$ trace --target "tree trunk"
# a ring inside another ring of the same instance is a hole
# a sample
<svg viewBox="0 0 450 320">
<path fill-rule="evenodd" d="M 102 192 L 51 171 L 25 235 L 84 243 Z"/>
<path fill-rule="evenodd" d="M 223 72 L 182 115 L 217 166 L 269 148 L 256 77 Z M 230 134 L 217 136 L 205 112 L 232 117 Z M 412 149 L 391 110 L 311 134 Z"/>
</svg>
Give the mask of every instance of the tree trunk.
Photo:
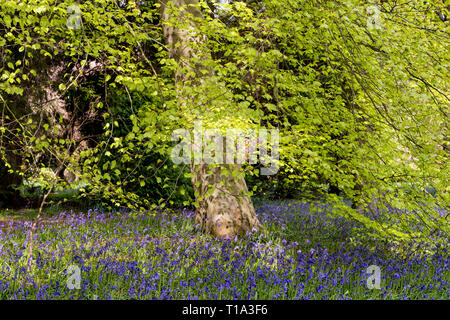
<svg viewBox="0 0 450 320">
<path fill-rule="evenodd" d="M 197 201 L 199 205 L 196 210 L 196 223 L 201 225 L 206 232 L 214 235 L 220 238 L 231 238 L 237 235 L 245 235 L 246 232 L 250 232 L 254 229 L 259 229 L 261 226 L 258 220 L 252 203 L 250 197 L 246 194 L 248 191 L 245 180 L 243 176 L 236 177 L 231 171 L 238 172 L 242 169 L 240 165 L 222 165 L 210 168 L 208 164 L 192 165 L 193 180 L 194 189 L 198 194 Z M 227 173 L 222 172 L 226 168 Z M 211 189 L 212 193 L 207 192 Z"/>
<path fill-rule="evenodd" d="M 192 181 L 198 205 L 196 209 L 196 222 L 207 232 L 219 238 L 232 238 L 238 235 L 242 235 L 255 229 L 260 229 L 261 225 L 257 218 L 253 205 L 249 196 L 244 176 L 235 174 L 231 175 L 230 171 L 241 172 L 241 166 L 236 164 L 218 165 L 210 166 L 204 163 L 197 164 L 191 163 Z M 194 40 L 188 31 L 163 24 L 164 37 L 169 50 L 170 57 L 176 60 L 180 66 L 188 65 L 191 58 L 197 55 L 187 44 Z M 177 0 L 169 1 L 161 0 L 161 15 L 163 23 L 171 17 L 167 10 L 167 3 L 172 2 L 176 9 L 188 4 L 196 5 L 198 0 Z M 197 6 L 184 9 L 196 17 L 202 17 L 201 13 Z M 182 83 L 189 78 L 185 75 L 178 71 L 175 76 L 175 82 Z M 191 70 L 198 74 L 200 66 L 192 66 Z M 179 97 L 181 101 L 189 101 L 187 97 Z M 212 189 L 212 193 L 208 191 Z"/>
</svg>

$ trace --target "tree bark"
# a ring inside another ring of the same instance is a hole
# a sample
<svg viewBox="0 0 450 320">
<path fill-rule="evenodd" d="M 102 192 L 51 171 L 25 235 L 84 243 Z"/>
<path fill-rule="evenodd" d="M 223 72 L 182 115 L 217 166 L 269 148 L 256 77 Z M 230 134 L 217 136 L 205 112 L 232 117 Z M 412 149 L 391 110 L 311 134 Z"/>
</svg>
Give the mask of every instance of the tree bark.
<svg viewBox="0 0 450 320">
<path fill-rule="evenodd" d="M 241 165 L 233 164 L 217 164 L 210 167 L 207 163 L 191 164 L 192 181 L 198 205 L 196 209 L 196 222 L 202 227 L 205 232 L 220 238 L 232 238 L 238 235 L 244 235 L 248 232 L 260 229 L 261 225 L 257 217 L 251 200 L 247 193 L 248 191 L 244 176 L 235 174 L 231 175 L 231 171 L 241 172 Z M 187 30 L 181 30 L 175 27 L 164 24 L 163 29 L 164 37 L 171 57 L 181 66 L 188 66 L 191 58 L 199 56 L 193 49 L 186 44 L 201 40 L 192 36 Z M 171 1 L 161 0 L 160 10 L 163 23 L 170 19 L 170 13 L 166 10 L 170 1 L 177 8 L 187 5 L 196 5 L 198 0 L 175 0 Z M 197 6 L 188 6 L 185 10 L 195 17 L 203 16 Z M 189 79 L 181 71 L 177 71 L 175 78 L 176 83 L 182 83 Z M 200 65 L 188 67 L 196 74 L 200 75 Z M 189 101 L 189 97 L 179 97 L 181 101 Z M 213 192 L 207 192 L 212 188 Z"/>
<path fill-rule="evenodd" d="M 210 168 L 208 164 L 193 165 L 193 180 L 194 189 L 200 196 L 196 198 L 199 205 L 196 210 L 196 223 L 202 226 L 206 232 L 214 235 L 219 238 L 232 238 L 237 235 L 243 236 L 254 229 L 258 230 L 261 226 L 256 214 L 250 198 L 247 194 L 248 190 L 243 176 L 235 177 L 231 173 L 231 171 L 238 172 L 242 169 L 240 165 L 222 165 Z M 213 190 L 211 194 L 207 192 L 211 189 Z M 228 172 L 224 174 L 223 169 Z M 203 200 L 198 201 L 199 198 Z"/>
</svg>

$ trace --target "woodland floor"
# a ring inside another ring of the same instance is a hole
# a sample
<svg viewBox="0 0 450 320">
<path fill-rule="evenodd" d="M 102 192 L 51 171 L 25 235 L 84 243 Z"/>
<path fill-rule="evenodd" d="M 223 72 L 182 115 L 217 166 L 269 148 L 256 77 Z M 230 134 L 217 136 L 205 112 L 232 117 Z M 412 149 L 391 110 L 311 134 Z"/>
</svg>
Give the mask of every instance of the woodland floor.
<svg viewBox="0 0 450 320">
<path fill-rule="evenodd" d="M 37 210 L 5 211 L 0 215 L 0 299 L 447 299 L 450 295 L 450 257 L 447 249 L 429 249 L 418 252 L 399 245 L 358 236 L 360 227 L 341 218 L 327 215 L 328 207 L 293 201 L 279 202 L 263 202 L 256 207 L 259 219 L 267 226 L 267 233 L 252 235 L 245 239 L 222 241 L 204 235 L 195 228 L 193 212 L 186 209 L 170 213 L 135 215 L 128 213 L 108 213 L 95 209 L 79 212 L 48 209 L 42 218 L 35 240 L 35 265 L 27 272 L 27 241 L 32 219 Z M 372 265 L 380 267 L 380 289 L 369 289 L 367 268 Z M 76 272 L 79 267 L 79 279 Z"/>
</svg>

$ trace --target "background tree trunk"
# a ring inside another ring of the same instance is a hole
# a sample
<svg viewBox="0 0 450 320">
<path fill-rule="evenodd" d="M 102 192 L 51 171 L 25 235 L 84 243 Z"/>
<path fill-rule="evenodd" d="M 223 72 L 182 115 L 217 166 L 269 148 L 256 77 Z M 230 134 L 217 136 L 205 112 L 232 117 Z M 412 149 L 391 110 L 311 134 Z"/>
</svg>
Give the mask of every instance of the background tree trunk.
<svg viewBox="0 0 450 320">
<path fill-rule="evenodd" d="M 198 205 L 196 211 L 196 222 L 208 233 L 220 238 L 231 238 L 237 235 L 242 235 L 255 229 L 260 229 L 261 225 L 257 217 L 251 200 L 247 193 L 248 191 L 244 175 L 231 175 L 231 171 L 240 172 L 241 165 L 215 165 L 210 168 L 209 164 L 202 163 L 200 164 L 191 164 L 190 168 L 193 175 L 192 181 Z M 193 36 L 187 31 L 163 24 L 164 37 L 169 50 L 170 57 L 176 60 L 180 66 L 188 65 L 191 58 L 197 55 L 187 44 L 193 42 Z M 167 3 L 172 2 L 177 9 L 187 5 L 196 5 L 198 0 L 180 0 L 166 1 L 162 0 L 160 9 L 163 23 L 171 17 L 167 10 Z M 189 6 L 185 10 L 195 17 L 201 17 L 202 15 L 198 7 Z M 175 76 L 175 82 L 180 83 L 188 79 L 186 75 L 177 72 Z M 196 74 L 200 74 L 199 70 L 200 66 L 190 67 Z M 189 101 L 189 97 L 179 97 L 181 101 Z M 207 192 L 212 188 L 213 192 Z"/>
</svg>

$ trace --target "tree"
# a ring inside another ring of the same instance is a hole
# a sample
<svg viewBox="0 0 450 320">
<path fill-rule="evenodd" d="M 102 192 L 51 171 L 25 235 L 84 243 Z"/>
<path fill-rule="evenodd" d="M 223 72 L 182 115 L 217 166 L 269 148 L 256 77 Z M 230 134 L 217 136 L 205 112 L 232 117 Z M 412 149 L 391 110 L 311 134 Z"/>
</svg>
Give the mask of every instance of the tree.
<svg viewBox="0 0 450 320">
<path fill-rule="evenodd" d="M 164 207 L 168 199 L 160 199 L 154 206 L 134 188 L 152 178 L 164 188 L 177 184 L 180 179 L 164 176 L 155 163 L 144 163 L 146 149 L 166 157 L 171 154 L 175 129 L 191 130 L 201 120 L 202 132 L 213 129 L 224 136 L 230 127 L 246 130 L 277 129 L 280 133 L 280 175 L 268 181 L 275 183 L 279 177 L 292 190 L 315 190 L 327 200 L 335 201 L 336 214 L 360 221 L 373 235 L 404 240 L 419 238 L 426 239 L 438 231 L 448 233 L 448 214 L 442 214 L 434 208 L 448 208 L 448 50 L 448 26 L 434 13 L 432 4 L 413 1 L 401 6 L 385 1 L 374 6 L 363 1 L 233 1 L 220 7 L 205 1 L 162 1 L 158 10 L 153 2 L 128 1 L 125 6 L 111 0 L 80 3 L 82 29 L 69 30 L 66 26 L 68 4 L 28 0 L 28 7 L 10 2 L 0 16 L 5 35 L 0 42 L 9 44 L 2 54 L 7 66 L 3 66 L 0 89 L 4 108 L 20 97 L 29 98 L 16 81 L 33 75 L 22 60 L 28 55 L 65 56 L 60 66 L 66 75 L 64 87 L 76 88 L 79 83 L 73 74 L 73 65 L 101 64 L 97 82 L 94 76 L 81 84 L 81 105 L 95 100 L 95 112 L 104 118 L 93 125 L 102 138 L 95 141 L 73 161 L 73 165 L 87 185 L 82 194 L 109 201 L 116 208 L 138 209 Z M 218 163 L 207 164 L 189 161 L 190 174 L 185 175 L 193 182 L 198 221 L 208 231 L 220 237 L 231 237 L 259 227 L 250 199 L 254 190 L 248 191 L 243 177 L 263 168 L 250 163 L 222 165 Z M 123 91 L 128 98 L 129 120 L 122 136 L 114 132 L 120 124 L 109 109 L 107 97 L 112 90 Z M 36 148 L 50 152 L 48 137 L 40 130 L 38 139 L 28 132 L 22 141 L 28 146 L 23 155 L 34 158 L 37 166 L 59 167 L 47 157 L 36 159 Z M 359 205 L 359 209 L 378 208 L 376 215 L 344 206 L 331 194 L 327 194 L 327 184 Z M 7 118 L 3 116 L 0 130 L 5 133 L 10 129 Z M 15 15 L 28 15 L 27 25 L 21 26 Z M 193 152 L 204 151 L 203 143 L 195 140 Z M 400 209 L 410 213 L 397 217 L 390 208 Z M 19 118 L 10 122 L 20 127 L 27 119 Z M 17 138 L 22 133 L 10 131 L 8 136 Z M 59 84 L 53 83 L 60 93 L 67 93 Z M 52 10 L 52 19 L 45 18 L 47 10 Z M 221 226 L 214 220 L 220 216 L 223 221 Z M 51 50 L 56 46 L 62 50 L 58 54 Z M 139 94 L 142 98 L 138 105 L 134 100 Z M 2 146 L 7 145 L 3 134 Z M 23 173 L 18 164 L 16 172 Z"/>
<path fill-rule="evenodd" d="M 240 165 L 236 164 L 220 165 L 210 165 L 206 163 L 195 164 L 193 159 L 190 166 L 197 206 L 196 211 L 196 222 L 202 226 L 209 233 L 221 238 L 232 238 L 237 235 L 243 235 L 254 230 L 258 230 L 261 226 L 248 193 L 246 182 Z M 187 82 L 201 86 L 201 82 L 205 82 L 209 80 L 204 78 L 204 74 L 213 79 L 213 70 L 195 61 L 211 55 L 207 52 L 198 52 L 189 45 L 203 40 L 199 37 L 192 36 L 189 31 L 189 27 L 195 27 L 195 22 L 191 20 L 191 26 L 187 25 L 185 29 L 170 25 L 170 14 L 168 1 L 161 1 L 161 9 L 163 24 L 163 31 L 169 52 L 169 57 L 176 61 L 181 70 L 175 74 L 177 86 L 182 86 Z M 177 0 L 170 1 L 171 9 L 183 10 L 181 14 L 185 13 L 193 18 L 203 18 L 197 0 Z M 181 103 L 185 104 L 187 109 L 196 108 L 195 101 L 185 94 L 182 88 L 178 90 L 179 94 L 178 98 Z M 220 104 L 224 101 L 220 98 L 208 102 Z M 202 145 L 196 144 L 193 148 L 201 151 Z"/>
</svg>

